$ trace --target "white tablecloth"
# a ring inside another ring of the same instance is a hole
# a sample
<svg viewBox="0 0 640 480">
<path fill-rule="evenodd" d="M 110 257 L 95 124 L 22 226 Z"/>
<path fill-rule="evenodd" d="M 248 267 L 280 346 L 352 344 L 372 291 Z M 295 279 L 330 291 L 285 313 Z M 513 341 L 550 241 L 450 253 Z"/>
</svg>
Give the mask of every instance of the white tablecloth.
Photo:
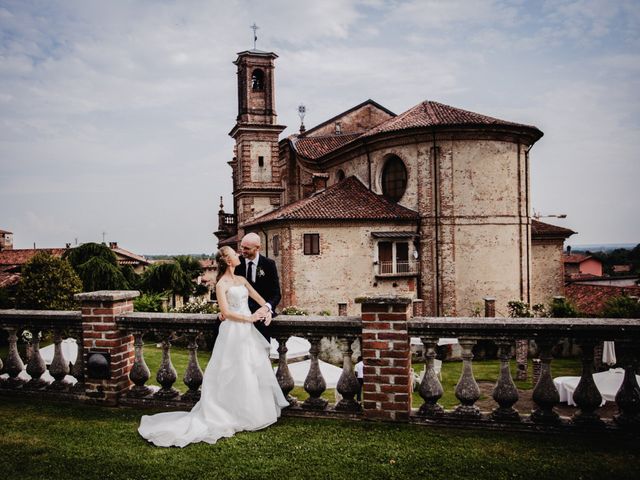
<svg viewBox="0 0 640 480">
<path fill-rule="evenodd" d="M 593 375 L 596 386 L 603 398 L 602 405 L 607 401 L 615 401 L 615 397 L 621 385 L 624 378 L 624 369 L 620 368 L 616 368 L 604 372 L 600 372 Z M 560 397 L 560 402 L 566 402 L 570 405 L 576 405 L 573 399 L 573 394 L 579 383 L 580 377 L 570 376 L 564 377 L 557 377 L 553 380 L 555 385 L 558 390 Z M 640 384 L 640 376 L 636 375 L 636 379 Z"/>
</svg>

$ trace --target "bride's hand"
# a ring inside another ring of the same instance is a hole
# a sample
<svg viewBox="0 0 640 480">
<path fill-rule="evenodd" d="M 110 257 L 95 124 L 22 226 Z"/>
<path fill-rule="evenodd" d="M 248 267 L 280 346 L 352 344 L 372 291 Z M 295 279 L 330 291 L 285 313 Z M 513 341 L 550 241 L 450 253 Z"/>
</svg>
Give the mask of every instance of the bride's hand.
<svg viewBox="0 0 640 480">
<path fill-rule="evenodd" d="M 255 323 L 255 322 L 260 320 L 263 318 L 262 314 L 258 311 L 257 311 L 251 315 L 250 318 L 251 323 Z"/>
</svg>

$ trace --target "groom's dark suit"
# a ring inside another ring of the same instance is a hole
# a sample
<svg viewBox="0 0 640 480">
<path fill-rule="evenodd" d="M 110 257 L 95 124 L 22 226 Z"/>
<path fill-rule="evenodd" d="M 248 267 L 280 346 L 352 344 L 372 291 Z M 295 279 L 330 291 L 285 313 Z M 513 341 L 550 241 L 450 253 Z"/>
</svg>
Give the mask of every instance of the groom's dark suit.
<svg viewBox="0 0 640 480">
<path fill-rule="evenodd" d="M 255 267 L 255 283 L 250 278 L 248 280 L 255 290 L 271 305 L 274 317 L 275 315 L 275 310 L 281 299 L 281 294 L 277 269 L 274 261 L 261 255 L 257 255 L 257 264 Z M 270 328 L 262 322 L 255 322 L 254 325 L 267 340 L 270 341 Z M 240 259 L 241 263 L 236 268 L 234 272 L 235 274 L 246 278 L 246 259 L 242 256 Z M 260 308 L 259 304 L 249 297 L 249 307 L 252 313 Z"/>
</svg>

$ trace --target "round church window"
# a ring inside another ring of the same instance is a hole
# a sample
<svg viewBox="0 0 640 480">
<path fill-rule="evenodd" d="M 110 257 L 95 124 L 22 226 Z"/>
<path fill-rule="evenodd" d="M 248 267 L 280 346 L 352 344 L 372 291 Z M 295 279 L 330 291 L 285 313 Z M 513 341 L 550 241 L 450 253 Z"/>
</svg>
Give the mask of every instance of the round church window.
<svg viewBox="0 0 640 480">
<path fill-rule="evenodd" d="M 398 202 L 404 194 L 407 184 L 407 171 L 405 166 L 401 159 L 397 156 L 393 155 L 385 163 L 382 174 L 382 190 L 385 197 L 391 201 Z"/>
</svg>

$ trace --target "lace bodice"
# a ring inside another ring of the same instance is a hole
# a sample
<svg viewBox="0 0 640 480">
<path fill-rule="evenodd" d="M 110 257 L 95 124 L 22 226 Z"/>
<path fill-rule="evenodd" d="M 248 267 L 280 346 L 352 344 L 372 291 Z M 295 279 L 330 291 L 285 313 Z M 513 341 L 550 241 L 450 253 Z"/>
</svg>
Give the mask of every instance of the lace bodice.
<svg viewBox="0 0 640 480">
<path fill-rule="evenodd" d="M 226 294 L 228 305 L 230 310 L 237 313 L 246 314 L 250 314 L 248 303 L 248 292 L 247 288 L 243 285 L 231 285 L 227 290 Z"/>
</svg>

